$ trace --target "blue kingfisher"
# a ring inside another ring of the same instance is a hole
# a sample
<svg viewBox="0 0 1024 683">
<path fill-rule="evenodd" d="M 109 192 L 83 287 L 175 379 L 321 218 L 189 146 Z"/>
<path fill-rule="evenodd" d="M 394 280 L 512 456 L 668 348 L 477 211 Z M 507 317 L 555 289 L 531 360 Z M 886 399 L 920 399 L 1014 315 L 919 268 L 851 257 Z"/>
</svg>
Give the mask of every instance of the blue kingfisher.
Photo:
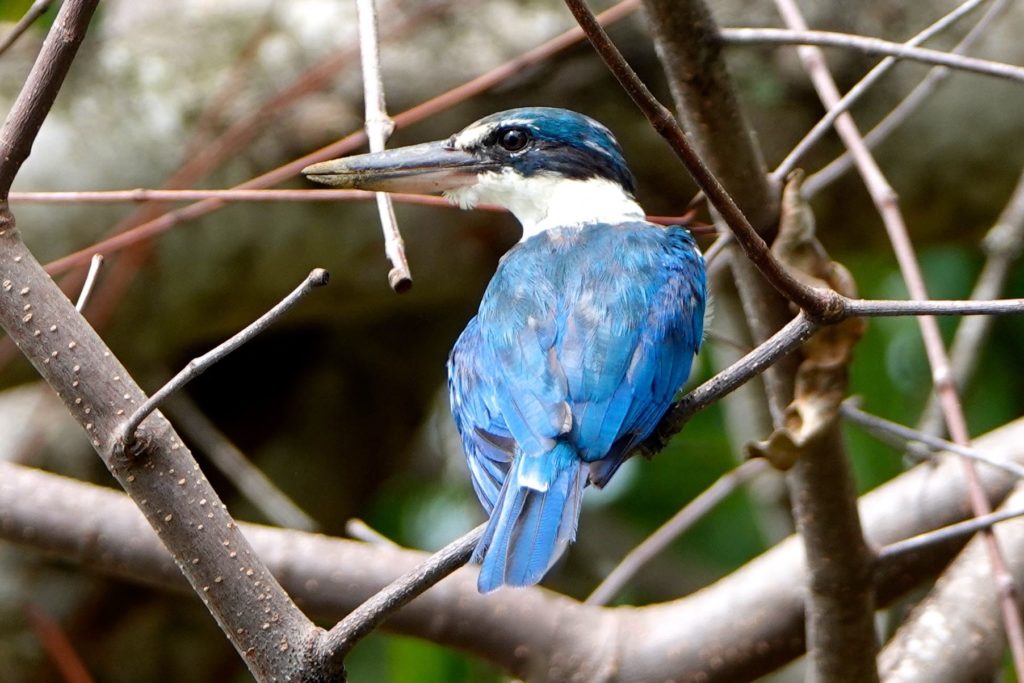
<svg viewBox="0 0 1024 683">
<path fill-rule="evenodd" d="M 478 309 L 455 344 L 448 362 L 450 401 L 477 496 L 490 517 L 473 557 L 481 564 L 478 589 L 485 593 L 503 585 L 524 586 L 538 583 L 576 535 L 582 493 L 589 483 L 602 488 L 639 443 L 651 434 L 687 378 L 702 340 L 707 293 L 704 261 L 690 233 L 682 227 L 662 227 L 646 221 L 619 144 L 606 127 L 590 118 L 564 109 L 535 107 L 514 109 L 487 116 L 445 140 L 318 163 L 302 171 L 312 180 L 329 185 L 380 191 L 441 193 L 464 209 L 485 202 L 505 207 L 522 223 L 523 238 L 503 256 Z"/>
</svg>

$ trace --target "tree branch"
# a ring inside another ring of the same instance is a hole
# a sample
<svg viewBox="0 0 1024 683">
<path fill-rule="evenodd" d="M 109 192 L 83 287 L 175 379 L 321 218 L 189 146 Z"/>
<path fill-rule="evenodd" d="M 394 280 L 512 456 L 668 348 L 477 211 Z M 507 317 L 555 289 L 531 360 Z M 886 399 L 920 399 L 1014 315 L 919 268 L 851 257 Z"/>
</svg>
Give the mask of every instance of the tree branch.
<svg viewBox="0 0 1024 683">
<path fill-rule="evenodd" d="M 363 75 L 365 110 L 365 128 L 371 152 L 382 152 L 386 142 L 395 128 L 395 122 L 387 116 L 383 83 L 379 59 L 379 46 L 375 0 L 356 0 L 358 18 L 361 60 Z M 393 266 L 388 275 L 389 284 L 396 293 L 403 293 L 412 287 L 412 278 L 405 252 L 404 243 L 399 230 L 391 199 L 387 193 L 376 192 L 376 199 L 385 241 L 385 251 Z"/>
<path fill-rule="evenodd" d="M 727 44 L 740 45 L 754 45 L 763 44 L 834 47 L 856 50 L 867 54 L 888 56 L 898 59 L 911 60 L 1020 82 L 1024 82 L 1024 67 L 975 58 L 888 41 L 877 38 L 841 33 L 800 29 L 753 28 L 726 28 L 721 31 L 722 38 Z"/>
<path fill-rule="evenodd" d="M 835 128 L 845 146 L 851 151 L 858 169 L 882 219 L 911 297 L 920 300 L 928 299 L 927 291 L 895 193 L 866 146 L 855 122 L 848 112 L 837 118 Z M 933 317 L 921 316 L 918 320 L 934 382 L 934 389 L 943 408 L 943 413 L 954 442 L 965 446 L 969 444 L 970 437 L 937 323 Z M 823 55 L 819 48 L 801 47 L 798 53 L 825 107 L 833 107 L 840 98 L 838 89 L 829 71 Z M 1003 603 L 1003 611 L 1016 666 L 1024 672 L 1024 626 L 1016 600 L 1006 599 Z M 972 460 L 962 460 L 971 506 L 976 516 L 987 514 L 991 510 L 978 482 L 978 474 Z M 1005 557 L 991 531 L 984 531 L 993 571 L 1004 583 L 1008 574 Z M 807 26 L 794 0 L 775 0 L 788 26 L 800 31 L 807 31 Z"/>
<path fill-rule="evenodd" d="M 156 416 L 139 457 L 128 460 L 117 457 L 113 436 L 125 413 L 145 401 L 145 395 L 22 243 L 6 203 L 7 192 L 55 98 L 88 25 L 97 0 L 65 0 L 28 78 L 0 132 L 0 307 L 0 324 L 60 397 L 110 471 L 137 503 L 194 589 L 260 682 L 291 672 L 300 672 L 316 631 L 311 623 L 294 605 L 248 544 L 190 455 L 164 418 Z"/>
<path fill-rule="evenodd" d="M 0 131 L 0 202 L 6 202 L 11 185 L 21 166 L 27 158 L 40 128 L 51 108 L 84 37 L 98 0 L 69 0 L 63 4 L 36 60 L 21 90 Z"/>
<path fill-rule="evenodd" d="M 804 558 L 797 538 L 789 538 L 725 578 L 688 597 L 666 603 L 630 609 L 588 607 L 540 588 L 506 590 L 482 596 L 475 591 L 475 568 L 462 568 L 395 614 L 384 627 L 473 652 L 517 676 L 562 683 L 572 680 L 601 681 L 609 671 L 622 683 L 702 676 L 707 683 L 723 683 L 760 677 L 803 652 Z M 158 539 L 129 500 L 117 492 L 20 466 L 0 463 L 0 537 L 133 581 L 182 590 L 181 576 Z M 379 544 L 364 544 L 295 531 L 241 524 L 244 533 L 293 596 L 313 614 L 333 620 L 347 614 L 387 583 L 418 566 L 428 556 Z M 864 496 L 860 502 L 865 534 L 873 545 L 882 546 L 963 520 L 967 514 L 958 460 L 947 458 L 914 468 Z M 880 604 L 887 604 L 931 575 L 961 547 L 955 543 L 900 556 L 881 563 L 875 580 Z M 977 439 L 976 447 L 1024 461 L 1024 419 Z M 1003 499 L 1013 486 L 1014 477 L 988 468 L 978 474 L 988 496 L 995 503 Z M 1024 558 L 1024 542 L 1007 548 Z"/>
</svg>

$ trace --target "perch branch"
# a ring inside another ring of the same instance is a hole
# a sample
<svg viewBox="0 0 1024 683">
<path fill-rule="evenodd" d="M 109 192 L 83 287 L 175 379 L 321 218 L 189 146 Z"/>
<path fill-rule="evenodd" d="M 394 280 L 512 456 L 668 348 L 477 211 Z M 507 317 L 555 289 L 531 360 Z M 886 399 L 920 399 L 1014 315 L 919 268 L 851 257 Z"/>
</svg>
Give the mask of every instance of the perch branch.
<svg viewBox="0 0 1024 683">
<path fill-rule="evenodd" d="M 321 639 L 320 652 L 327 669 L 340 667 L 345 657 L 358 642 L 375 629 L 390 616 L 437 583 L 466 564 L 485 529 L 485 525 L 480 525 L 427 558 L 414 569 L 398 578 L 343 618 Z"/>
</svg>

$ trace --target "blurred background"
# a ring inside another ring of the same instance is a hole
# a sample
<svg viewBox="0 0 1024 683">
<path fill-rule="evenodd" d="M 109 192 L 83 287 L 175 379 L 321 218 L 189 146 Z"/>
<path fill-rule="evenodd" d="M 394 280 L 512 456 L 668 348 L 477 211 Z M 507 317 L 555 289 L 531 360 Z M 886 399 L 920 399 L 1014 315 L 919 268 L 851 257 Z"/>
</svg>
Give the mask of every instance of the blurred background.
<svg viewBox="0 0 1024 683">
<path fill-rule="evenodd" d="M 473 312 L 500 255 L 519 239 L 518 227 L 508 215 L 405 205 L 396 208 L 416 286 L 401 297 L 390 290 L 376 209 L 372 203 L 236 203 L 110 253 L 85 314 L 143 387 L 152 392 L 183 365 L 260 316 L 318 266 L 333 277 L 264 334 L 192 383 L 169 413 L 237 518 L 264 523 L 306 523 L 327 534 L 340 535 L 355 517 L 401 545 L 433 550 L 484 520 L 468 480 L 447 407 L 444 366 L 449 348 Z M 243 182 L 361 128 L 363 110 L 354 3 L 329 0 L 177 0 L 161 3 L 104 1 L 63 91 L 14 187 L 15 191 L 128 189 L 142 187 L 226 188 Z M 96 681 L 247 681 L 249 675 L 200 603 L 80 571 L 8 544 L 0 546 L 0 679 L 18 683 L 61 679 L 41 645 L 41 624 L 57 623 Z M 1009 82 L 955 73 L 913 118 L 876 151 L 901 199 L 933 298 L 966 298 L 985 258 L 979 243 L 1004 206 L 1024 166 L 1024 90 Z M 557 0 L 381 1 L 382 63 L 390 113 L 397 114 L 493 68 L 573 26 L 570 14 Z M 578 541 L 545 584 L 584 598 L 626 552 L 742 458 L 742 446 L 718 406 L 699 414 L 667 450 L 649 462 L 630 461 L 606 490 L 588 494 Z M 392 147 L 440 138 L 493 111 L 524 105 L 566 106 L 593 116 L 614 130 L 638 179 L 640 200 L 650 214 L 682 215 L 696 187 L 585 44 L 576 45 L 486 91 L 394 133 Z M 790 532 L 785 502 L 770 482 L 731 497 L 644 571 L 618 599 L 640 605 L 678 597 L 727 574 Z M 0 341 L 0 457 L 106 485 L 115 485 L 78 428 L 5 338 Z M 769 166 L 775 166 L 822 114 L 821 108 L 791 49 L 731 48 L 728 61 Z M 852 389 L 867 410 L 912 426 L 918 421 L 930 389 L 930 374 L 913 319 L 872 320 L 852 368 Z M 882 227 L 858 178 L 850 173 L 815 197 L 819 236 L 832 256 L 851 270 L 865 298 L 907 297 Z M 88 247 L 110 232 L 181 205 L 45 204 L 14 200 L 12 206 L 26 241 L 44 264 Z M 377 633 L 359 647 L 348 662 L 352 681 L 498 681 L 500 674 L 486 664 L 420 641 Z M 1024 319 L 998 319 L 965 402 L 972 434 L 978 435 L 1024 412 L 1020 351 L 1024 346 Z M 903 40 L 958 4 L 950 2 L 805 0 L 811 26 Z M 213 467 L 199 412 L 305 513 L 276 520 Z M 671 100 L 640 13 L 615 24 L 610 33 L 663 103 Z M 904 469 L 901 453 L 847 427 L 846 434 L 861 490 L 870 489 Z M 928 70 L 902 63 L 853 111 L 865 130 L 882 118 Z M 0 102 L 10 107 L 52 19 L 53 9 L 0 60 Z M 995 24 L 974 54 L 1024 64 L 1024 10 L 1017 4 Z M 713 7 L 723 26 L 780 26 L 770 1 L 722 0 Z M 876 62 L 853 52 L 828 53 L 841 87 L 848 87 Z M 834 135 L 818 145 L 802 166 L 815 171 L 843 151 Z M 14 22 L 29 8 L 30 0 L 3 0 L 0 21 Z M 75 265 L 58 275 L 74 299 L 85 269 Z M 1016 268 L 1003 296 L 1024 297 L 1024 270 Z M 966 33 L 970 19 L 934 42 L 947 48 Z M 691 382 L 710 376 L 712 354 L 704 353 Z M 309 187 L 295 176 L 277 187 Z M 941 321 L 948 340 L 958 321 Z"/>
</svg>

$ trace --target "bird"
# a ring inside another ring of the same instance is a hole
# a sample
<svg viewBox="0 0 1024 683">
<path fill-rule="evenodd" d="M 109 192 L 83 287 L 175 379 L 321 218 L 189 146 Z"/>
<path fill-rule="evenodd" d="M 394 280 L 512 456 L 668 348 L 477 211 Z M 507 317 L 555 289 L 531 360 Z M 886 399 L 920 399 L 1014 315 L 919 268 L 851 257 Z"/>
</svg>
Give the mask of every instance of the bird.
<svg viewBox="0 0 1024 683">
<path fill-rule="evenodd" d="M 502 587 L 538 584 L 576 536 L 584 489 L 605 486 L 627 458 L 654 431 L 686 381 L 703 338 L 707 292 L 705 263 L 692 235 L 684 226 L 664 227 L 648 222 L 636 198 L 635 182 L 618 141 L 606 126 L 580 113 L 551 107 L 525 107 L 499 112 L 480 119 L 445 140 L 325 161 L 302 170 L 311 181 L 341 187 L 390 192 L 440 193 L 465 210 L 486 202 L 506 208 L 522 225 L 522 238 L 502 257 L 474 315 L 454 344 L 447 363 L 450 402 L 475 492 L 489 519 L 472 556 L 480 565 L 477 588 L 483 594 Z"/>
</svg>

